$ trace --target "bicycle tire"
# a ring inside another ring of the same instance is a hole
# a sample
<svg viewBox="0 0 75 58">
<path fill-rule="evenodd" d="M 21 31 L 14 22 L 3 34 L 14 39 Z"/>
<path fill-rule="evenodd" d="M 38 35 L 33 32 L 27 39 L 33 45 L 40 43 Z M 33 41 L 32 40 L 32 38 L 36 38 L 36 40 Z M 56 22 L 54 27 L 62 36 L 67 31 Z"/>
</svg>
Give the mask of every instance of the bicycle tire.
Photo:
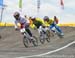
<svg viewBox="0 0 75 58">
<path fill-rule="evenodd" d="M 32 42 L 34 46 L 38 46 L 38 41 L 37 37 L 33 36 L 33 38 Z"/>
<path fill-rule="evenodd" d="M 29 41 L 28 38 L 24 36 L 23 41 L 24 46 L 25 46 L 27 49 L 29 45 Z"/>
<path fill-rule="evenodd" d="M 41 44 L 44 44 L 45 42 L 45 38 L 43 36 L 43 39 L 41 35 L 39 38 L 41 39 L 39 39 Z"/>
<path fill-rule="evenodd" d="M 46 34 L 47 38 L 46 39 L 47 42 L 50 42 L 50 31 L 48 30 L 47 29 Z"/>
</svg>

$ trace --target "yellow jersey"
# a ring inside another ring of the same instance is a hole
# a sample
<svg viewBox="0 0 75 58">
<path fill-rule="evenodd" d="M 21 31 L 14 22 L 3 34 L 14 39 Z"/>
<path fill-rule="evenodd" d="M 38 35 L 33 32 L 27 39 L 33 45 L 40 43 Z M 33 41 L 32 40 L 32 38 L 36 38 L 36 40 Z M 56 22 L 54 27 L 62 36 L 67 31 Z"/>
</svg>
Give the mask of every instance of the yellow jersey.
<svg viewBox="0 0 75 58">
<path fill-rule="evenodd" d="M 51 25 L 54 21 L 51 17 L 51 19 L 49 19 L 48 23 L 46 20 L 45 22 L 46 24 Z"/>
</svg>

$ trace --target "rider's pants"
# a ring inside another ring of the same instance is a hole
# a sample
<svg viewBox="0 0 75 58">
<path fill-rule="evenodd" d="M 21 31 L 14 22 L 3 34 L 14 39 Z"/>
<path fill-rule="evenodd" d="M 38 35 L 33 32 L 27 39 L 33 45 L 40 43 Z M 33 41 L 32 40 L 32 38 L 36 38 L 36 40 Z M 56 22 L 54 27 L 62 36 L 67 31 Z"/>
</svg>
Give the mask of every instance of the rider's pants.
<svg viewBox="0 0 75 58">
<path fill-rule="evenodd" d="M 22 33 L 24 33 L 26 31 L 28 33 L 31 38 L 32 36 L 32 34 L 29 28 L 23 28 L 19 31 Z"/>
<path fill-rule="evenodd" d="M 51 24 L 50 27 L 51 31 L 53 27 L 55 27 L 57 31 L 60 31 L 58 32 L 63 33 L 60 27 L 54 24 Z"/>
</svg>

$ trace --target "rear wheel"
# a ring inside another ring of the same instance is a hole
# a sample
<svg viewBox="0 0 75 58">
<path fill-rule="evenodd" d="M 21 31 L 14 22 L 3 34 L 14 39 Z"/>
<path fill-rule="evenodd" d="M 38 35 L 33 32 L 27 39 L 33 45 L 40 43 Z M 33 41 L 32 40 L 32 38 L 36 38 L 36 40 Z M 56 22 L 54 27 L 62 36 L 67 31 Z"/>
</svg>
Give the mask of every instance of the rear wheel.
<svg viewBox="0 0 75 58">
<path fill-rule="evenodd" d="M 42 30 L 42 32 L 40 32 L 40 36 L 39 39 L 41 44 L 44 44 L 45 42 L 45 34 Z"/>
<path fill-rule="evenodd" d="M 46 38 L 47 42 L 50 42 L 50 31 L 48 30 L 46 31 L 46 35 L 47 37 Z"/>
<path fill-rule="evenodd" d="M 33 38 L 32 42 L 34 46 L 38 46 L 38 41 L 37 37 L 33 36 Z"/>
<path fill-rule="evenodd" d="M 45 39 L 43 34 L 41 37 L 40 35 L 40 39 L 39 39 L 41 44 L 44 44 L 45 43 Z"/>
</svg>

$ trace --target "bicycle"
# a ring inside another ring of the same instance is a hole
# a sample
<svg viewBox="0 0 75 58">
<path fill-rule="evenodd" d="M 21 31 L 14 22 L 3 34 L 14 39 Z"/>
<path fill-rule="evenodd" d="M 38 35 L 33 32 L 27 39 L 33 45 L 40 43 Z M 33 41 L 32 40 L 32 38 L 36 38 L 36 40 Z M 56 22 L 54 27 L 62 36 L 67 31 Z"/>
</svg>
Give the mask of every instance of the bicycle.
<svg viewBox="0 0 75 58">
<path fill-rule="evenodd" d="M 37 37 L 34 36 L 33 35 L 31 40 L 30 36 L 26 33 L 28 32 L 24 32 L 24 34 L 22 35 L 24 35 L 23 39 L 23 43 L 26 48 L 28 48 L 30 43 L 31 43 L 35 46 L 38 46 L 38 41 Z"/>
<path fill-rule="evenodd" d="M 43 29 L 40 33 L 40 39 L 39 39 L 42 45 L 43 44 L 44 44 L 46 40 L 49 44 L 50 40 L 50 38 L 51 34 L 50 36 L 50 30 L 49 29 L 45 31 Z"/>
</svg>

